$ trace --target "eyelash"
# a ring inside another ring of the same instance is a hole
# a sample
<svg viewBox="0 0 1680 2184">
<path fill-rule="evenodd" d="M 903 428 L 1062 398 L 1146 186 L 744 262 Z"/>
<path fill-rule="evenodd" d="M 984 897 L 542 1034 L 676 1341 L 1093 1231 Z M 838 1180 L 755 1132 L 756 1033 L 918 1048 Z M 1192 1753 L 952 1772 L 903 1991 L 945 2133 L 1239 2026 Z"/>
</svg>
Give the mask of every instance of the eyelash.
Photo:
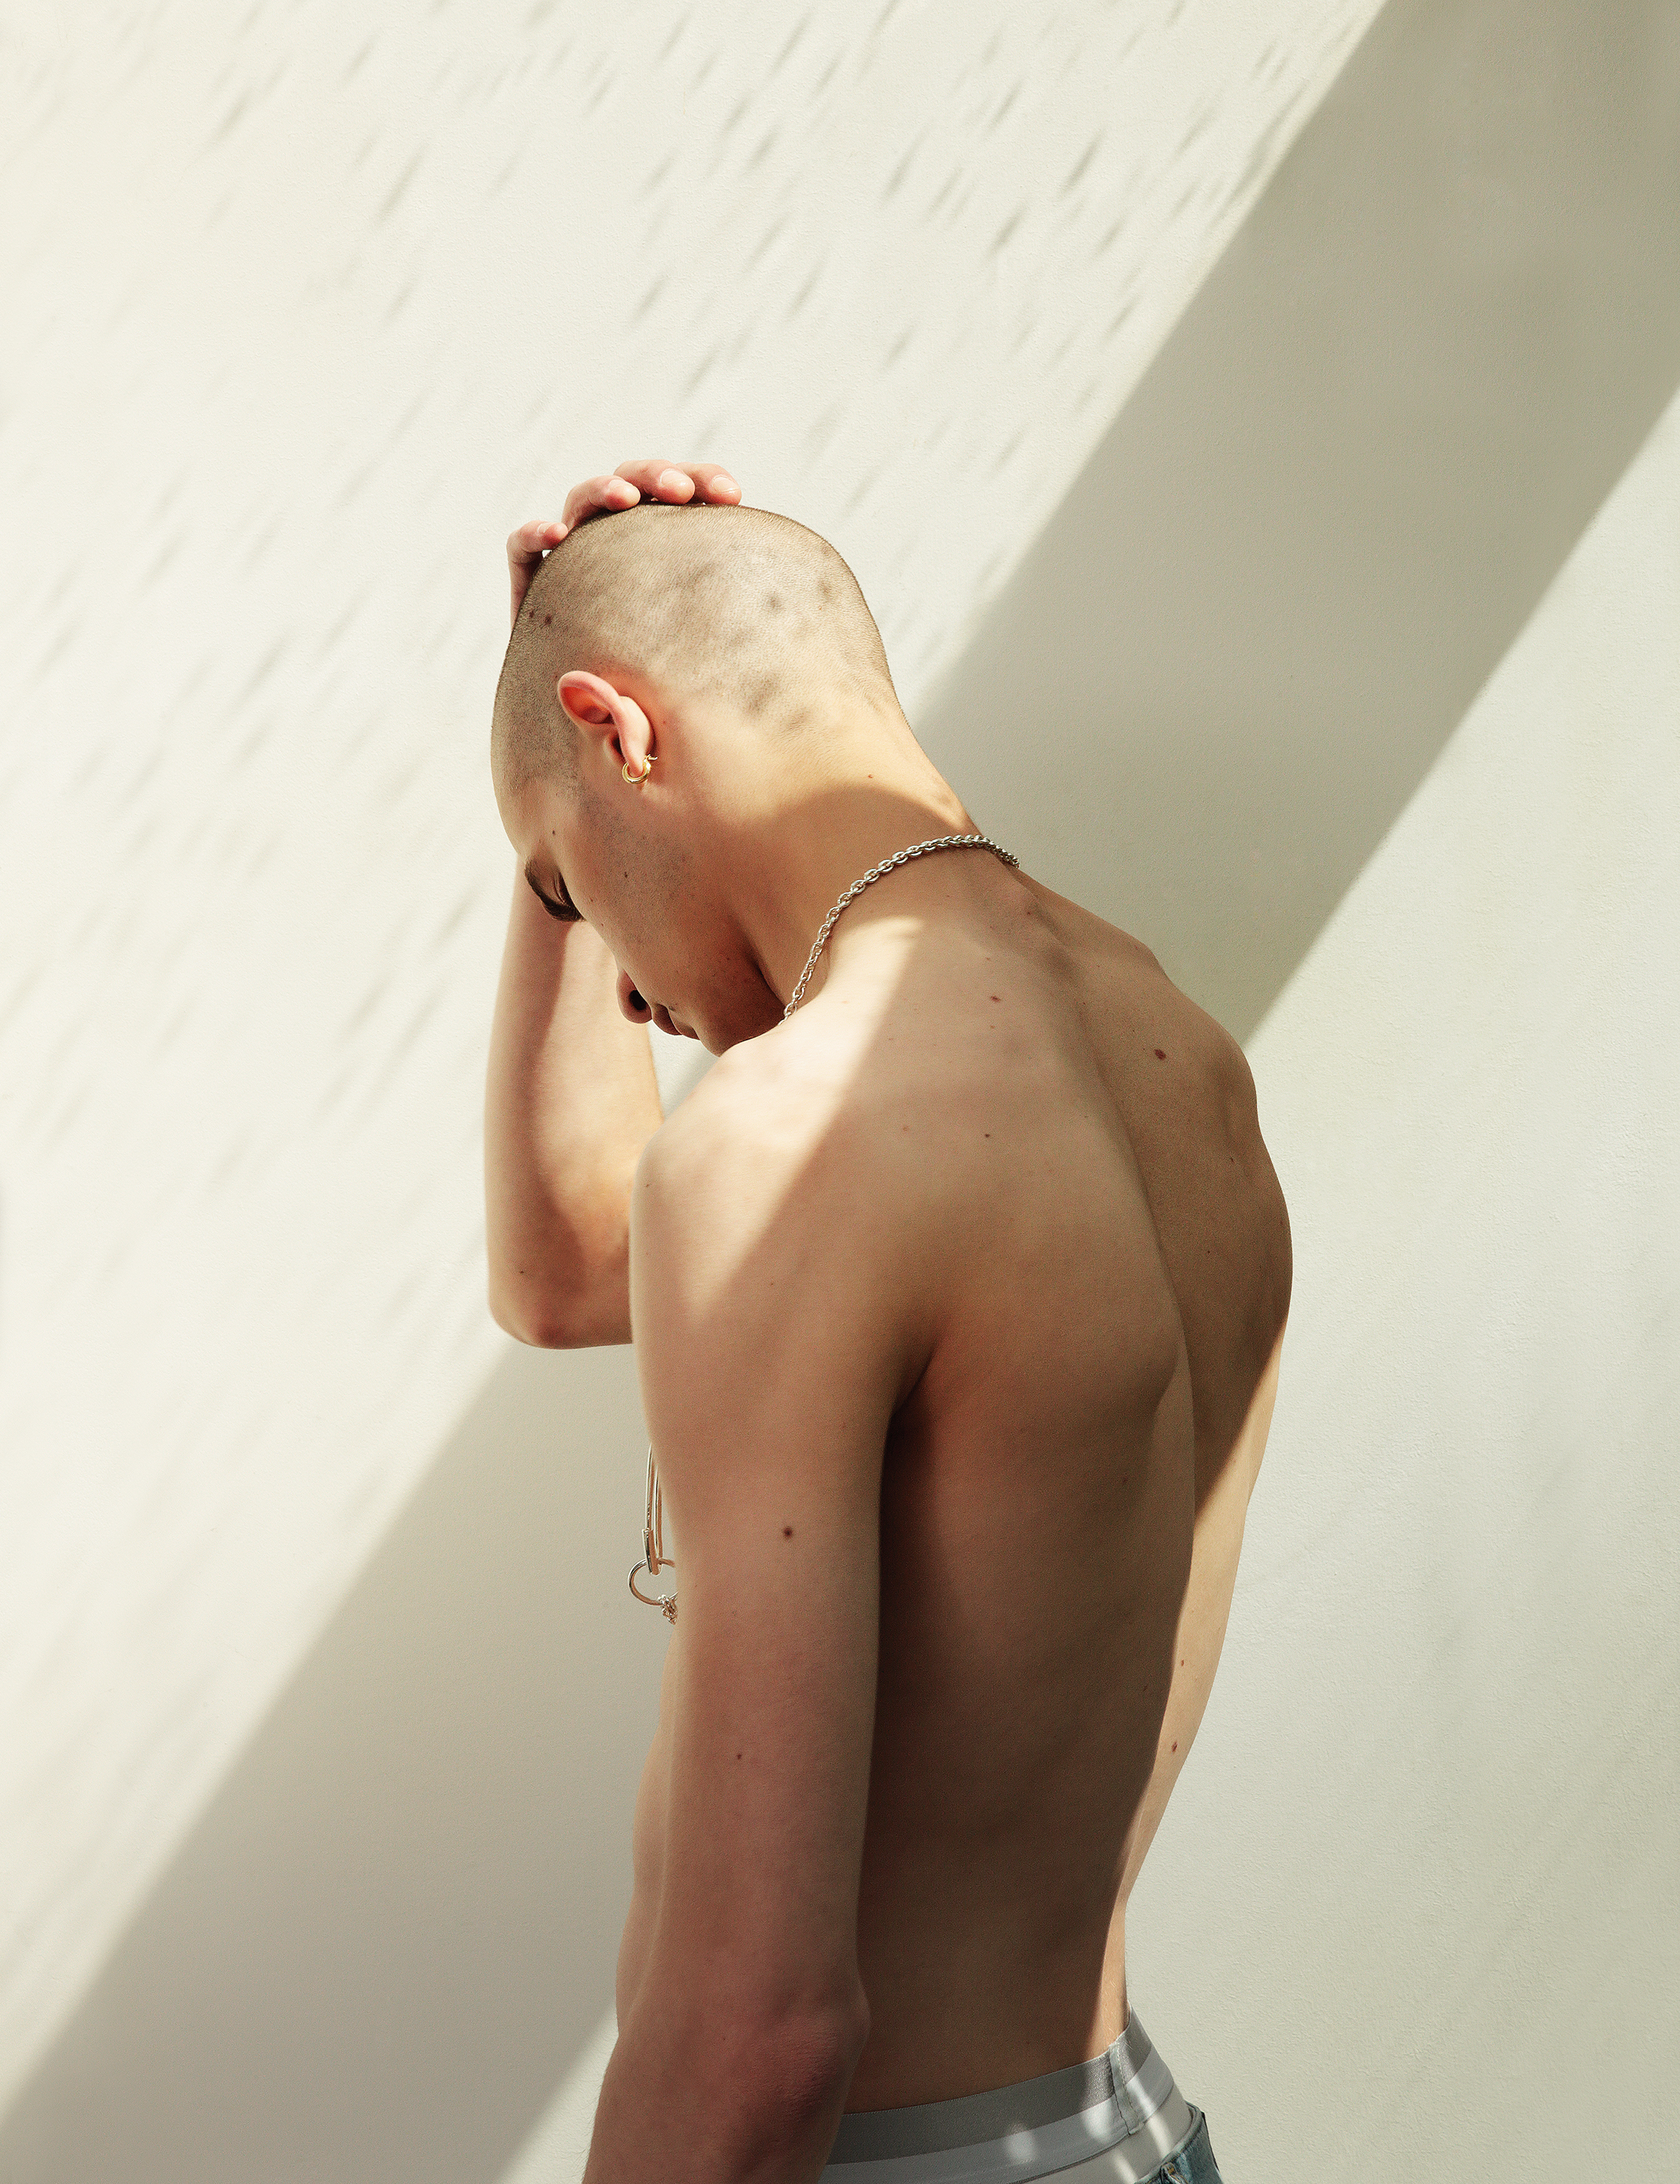
<svg viewBox="0 0 1680 2184">
<path fill-rule="evenodd" d="M 558 904 L 545 897 L 538 896 L 544 909 L 549 915 L 559 922 L 580 922 L 581 913 L 569 901 L 563 904 Z"/>
</svg>

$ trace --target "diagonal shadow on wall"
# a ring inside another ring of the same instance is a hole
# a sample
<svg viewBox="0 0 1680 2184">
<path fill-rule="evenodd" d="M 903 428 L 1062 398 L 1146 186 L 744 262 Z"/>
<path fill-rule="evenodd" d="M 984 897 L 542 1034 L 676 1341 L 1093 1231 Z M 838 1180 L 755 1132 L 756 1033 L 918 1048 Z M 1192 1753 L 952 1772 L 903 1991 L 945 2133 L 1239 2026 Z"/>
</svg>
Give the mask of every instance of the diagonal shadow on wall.
<svg viewBox="0 0 1680 2184">
<path fill-rule="evenodd" d="M 1669 0 L 1391 0 L 918 725 L 923 741 L 975 811 L 1043 878 L 1145 939 L 1178 984 L 1245 1040 L 1418 783 L 1665 405 L 1680 376 L 1680 16 Z"/>
<path fill-rule="evenodd" d="M 627 1816 L 654 1714 L 665 1624 L 628 1601 L 624 1580 L 640 1533 L 643 1474 L 631 1352 L 543 1353 L 512 1347 L 142 1908 L 76 2017 L 9 2115 L 0 2144 L 0 2177 L 97 2184 L 455 2184 L 498 2176 L 568 2056 L 587 2037 L 610 1998 L 611 1964 L 631 1886 Z"/>
<path fill-rule="evenodd" d="M 1146 938 L 1180 984 L 1246 1037 L 1426 771 L 1680 380 L 1680 8 L 1659 0 L 1392 0 L 921 723 L 924 739 L 974 809 L 1043 877 Z M 637 1411 L 628 1356 L 509 1354 L 173 1862 L 0 2130 L 0 2177 L 19 2184 L 493 2184 L 609 1997 L 635 1773 L 651 1729 L 665 1627 L 623 1595 L 641 1506 Z"/>
</svg>

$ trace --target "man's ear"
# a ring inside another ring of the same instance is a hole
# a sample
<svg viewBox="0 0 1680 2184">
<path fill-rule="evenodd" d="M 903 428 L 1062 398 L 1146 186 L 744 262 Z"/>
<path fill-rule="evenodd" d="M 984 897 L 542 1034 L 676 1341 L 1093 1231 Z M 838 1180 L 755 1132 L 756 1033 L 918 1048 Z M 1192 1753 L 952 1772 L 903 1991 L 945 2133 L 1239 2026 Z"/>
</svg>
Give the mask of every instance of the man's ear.
<svg viewBox="0 0 1680 2184">
<path fill-rule="evenodd" d="M 653 733 L 646 716 L 637 704 L 601 677 L 582 671 L 569 671 L 558 679 L 555 695 L 563 709 L 606 760 L 620 768 L 627 765 L 632 773 L 646 772 L 653 747 Z"/>
</svg>

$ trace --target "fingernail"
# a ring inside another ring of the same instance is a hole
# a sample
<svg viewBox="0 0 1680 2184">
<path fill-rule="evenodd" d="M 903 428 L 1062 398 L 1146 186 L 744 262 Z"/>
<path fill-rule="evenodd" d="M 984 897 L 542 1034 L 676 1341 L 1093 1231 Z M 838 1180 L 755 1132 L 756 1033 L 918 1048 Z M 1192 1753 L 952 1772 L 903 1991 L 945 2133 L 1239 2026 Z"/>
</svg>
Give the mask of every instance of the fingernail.
<svg viewBox="0 0 1680 2184">
<path fill-rule="evenodd" d="M 672 470 L 668 470 L 662 473 L 659 481 L 661 488 L 679 491 L 689 482 L 684 474 Z"/>
</svg>

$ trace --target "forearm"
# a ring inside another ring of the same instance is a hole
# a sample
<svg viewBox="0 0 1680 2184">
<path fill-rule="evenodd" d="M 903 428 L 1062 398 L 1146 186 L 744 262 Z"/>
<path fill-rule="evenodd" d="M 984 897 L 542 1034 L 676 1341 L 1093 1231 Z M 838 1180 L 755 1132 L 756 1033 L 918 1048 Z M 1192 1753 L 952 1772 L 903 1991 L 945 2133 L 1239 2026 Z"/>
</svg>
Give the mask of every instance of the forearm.
<svg viewBox="0 0 1680 2184">
<path fill-rule="evenodd" d="M 490 1307 L 498 1323 L 524 1340 L 551 1346 L 629 1340 L 628 1205 L 634 1167 L 662 1116 L 646 1030 L 626 1021 L 616 1006 L 615 963 L 589 927 L 554 922 L 516 876 L 492 1033 L 486 1091 L 485 1170 Z"/>
</svg>

